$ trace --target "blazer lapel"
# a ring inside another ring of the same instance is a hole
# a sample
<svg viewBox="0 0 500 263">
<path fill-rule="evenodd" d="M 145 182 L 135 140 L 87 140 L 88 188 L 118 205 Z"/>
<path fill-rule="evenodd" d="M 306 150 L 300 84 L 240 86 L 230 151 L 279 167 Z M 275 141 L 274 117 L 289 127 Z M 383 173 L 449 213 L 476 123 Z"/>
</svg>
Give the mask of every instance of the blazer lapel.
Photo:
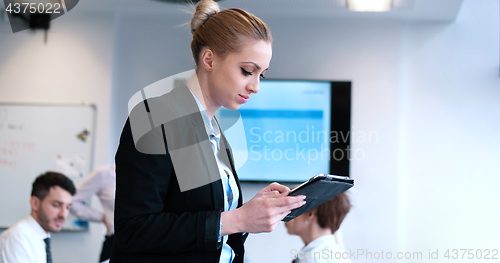
<svg viewBox="0 0 500 263">
<path fill-rule="evenodd" d="M 177 100 L 177 102 L 182 101 L 186 103 L 185 107 L 198 109 L 191 119 L 191 124 L 194 131 L 194 136 L 196 136 L 196 141 L 198 141 L 199 151 L 194 152 L 195 158 L 199 162 L 204 164 L 205 170 L 199 172 L 206 175 L 210 178 L 210 183 L 212 195 L 212 199 L 214 206 L 214 210 L 224 209 L 224 201 L 222 181 L 220 179 L 220 175 L 218 166 L 214 156 L 212 147 L 207 134 L 201 113 L 199 111 L 198 106 L 187 86 L 183 85 L 172 90 L 176 96 L 183 99 Z"/>
<path fill-rule="evenodd" d="M 225 148 L 227 158 L 229 163 L 237 185 L 239 193 L 240 193 L 240 197 L 238 201 L 238 206 L 239 208 L 242 204 L 242 193 L 240 184 L 239 179 L 237 175 L 234 163 L 234 160 L 232 156 L 232 151 L 230 146 L 227 140 L 221 130 L 221 150 Z"/>
</svg>

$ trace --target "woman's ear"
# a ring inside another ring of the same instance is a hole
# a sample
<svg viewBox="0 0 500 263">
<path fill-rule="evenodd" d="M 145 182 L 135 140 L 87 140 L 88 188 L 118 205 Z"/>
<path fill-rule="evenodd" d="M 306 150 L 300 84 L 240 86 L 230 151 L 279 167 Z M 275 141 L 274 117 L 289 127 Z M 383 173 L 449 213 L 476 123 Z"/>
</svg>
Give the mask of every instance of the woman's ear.
<svg viewBox="0 0 500 263">
<path fill-rule="evenodd" d="M 211 49 L 207 48 L 203 50 L 201 54 L 201 60 L 202 67 L 208 71 L 211 71 L 213 67 L 214 57 L 215 55 Z"/>
</svg>

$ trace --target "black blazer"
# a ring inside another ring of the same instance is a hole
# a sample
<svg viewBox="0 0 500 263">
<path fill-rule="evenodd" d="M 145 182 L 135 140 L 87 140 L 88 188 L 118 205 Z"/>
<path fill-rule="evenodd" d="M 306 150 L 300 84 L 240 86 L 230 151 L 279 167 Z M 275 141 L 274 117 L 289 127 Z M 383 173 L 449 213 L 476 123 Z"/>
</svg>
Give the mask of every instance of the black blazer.
<svg viewBox="0 0 500 263">
<path fill-rule="evenodd" d="M 111 257 L 111 263 L 141 262 L 219 262 L 222 244 L 218 239 L 221 213 L 224 207 L 223 189 L 218 169 L 202 118 L 191 92 L 183 85 L 160 97 L 146 100 L 136 106 L 129 116 L 122 133 L 118 150 L 115 157 L 116 172 L 115 231 L 116 239 Z M 188 165 L 194 179 L 205 177 L 211 182 L 190 190 L 181 191 L 178 178 L 175 172 L 171 152 L 190 144 L 193 140 L 198 143 L 200 150 L 187 156 L 181 156 L 182 161 Z M 138 139 L 133 126 L 138 124 L 131 123 L 132 116 L 141 114 L 133 111 L 144 111 L 145 106 L 150 122 L 155 122 L 152 110 L 163 113 L 168 113 L 164 123 L 146 132 Z M 235 263 L 243 262 L 244 249 L 243 245 L 247 235 L 237 233 L 229 236 L 228 243 L 236 254 Z M 240 186 L 233 162 L 231 150 L 225 137 L 221 135 L 220 148 L 233 172 L 240 192 Z M 241 193 L 237 207 L 242 205 Z"/>
</svg>

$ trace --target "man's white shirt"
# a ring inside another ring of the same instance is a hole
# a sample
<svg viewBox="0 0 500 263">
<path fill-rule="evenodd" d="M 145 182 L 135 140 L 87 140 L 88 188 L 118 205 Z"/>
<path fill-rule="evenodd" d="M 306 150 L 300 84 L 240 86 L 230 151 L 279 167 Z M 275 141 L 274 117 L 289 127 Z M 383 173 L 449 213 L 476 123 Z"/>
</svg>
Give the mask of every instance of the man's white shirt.
<svg viewBox="0 0 500 263">
<path fill-rule="evenodd" d="M 77 192 L 73 199 L 71 211 L 80 218 L 96 222 L 101 222 L 105 218 L 107 227 L 110 231 L 109 235 L 114 234 L 114 206 L 116 186 L 116 180 L 115 165 L 113 164 L 99 167 L 88 176 L 77 188 Z M 87 202 L 89 198 L 94 195 L 97 195 L 103 207 L 104 213 L 98 211 L 90 207 Z"/>
<path fill-rule="evenodd" d="M 0 263 L 46 263 L 46 251 L 44 239 L 51 236 L 46 232 L 31 215 L 29 215 L 11 226 L 0 235 Z"/>
</svg>

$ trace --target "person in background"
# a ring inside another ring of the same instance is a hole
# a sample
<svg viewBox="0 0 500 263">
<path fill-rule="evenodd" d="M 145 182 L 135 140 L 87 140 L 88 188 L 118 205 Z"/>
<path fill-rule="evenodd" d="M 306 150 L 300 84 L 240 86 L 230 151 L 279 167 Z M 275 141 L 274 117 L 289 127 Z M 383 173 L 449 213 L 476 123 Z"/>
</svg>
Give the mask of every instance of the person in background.
<svg viewBox="0 0 500 263">
<path fill-rule="evenodd" d="M 0 263 L 52 263 L 52 258 L 50 244 L 50 232 L 59 232 L 62 228 L 64 222 L 69 213 L 73 195 L 76 191 L 73 182 L 65 176 L 59 173 L 52 172 L 48 172 L 37 177 L 34 181 L 30 200 L 31 212 L 27 217 L 17 222 L 6 230 L 0 236 Z"/>
<path fill-rule="evenodd" d="M 90 174 L 82 183 L 77 186 L 77 193 L 73 198 L 73 202 L 71 208 L 71 212 L 80 218 L 95 222 L 102 222 L 106 228 L 105 240 L 102 249 L 99 262 L 107 261 L 110 257 L 115 237 L 114 234 L 114 206 L 116 183 L 115 165 L 113 164 L 99 167 Z M 102 205 L 104 212 L 101 212 L 91 208 L 88 204 L 88 200 L 92 195 L 97 195 Z"/>
<path fill-rule="evenodd" d="M 289 234 L 300 236 L 305 245 L 298 253 L 293 253 L 295 258 L 293 263 L 325 263 L 340 262 L 344 263 L 351 262 L 349 259 L 337 259 L 335 255 L 344 252 L 343 248 L 338 243 L 334 235 L 339 229 L 342 222 L 349 211 L 351 206 L 350 201 L 346 193 L 344 192 L 315 208 L 285 223 L 285 225 Z M 326 248 L 327 253 L 323 253 Z"/>
</svg>

